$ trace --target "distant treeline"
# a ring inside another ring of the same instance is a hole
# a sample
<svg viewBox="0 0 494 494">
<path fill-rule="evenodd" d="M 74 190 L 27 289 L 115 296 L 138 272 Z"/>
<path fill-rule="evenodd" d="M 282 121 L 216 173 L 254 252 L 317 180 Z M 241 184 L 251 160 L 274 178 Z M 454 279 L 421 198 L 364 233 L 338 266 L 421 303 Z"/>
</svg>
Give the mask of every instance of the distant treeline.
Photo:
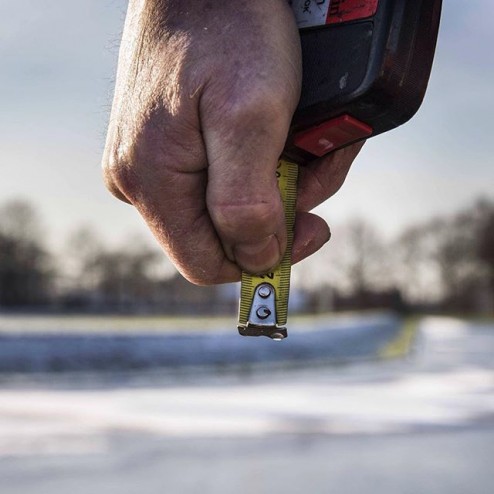
<svg viewBox="0 0 494 494">
<path fill-rule="evenodd" d="M 307 311 L 316 311 L 376 308 L 392 308 L 399 311 L 424 310 L 494 313 L 494 200 L 482 199 L 460 212 L 408 227 L 396 238 L 384 242 L 375 227 L 366 220 L 356 219 L 339 229 L 337 239 L 326 248 L 327 258 L 319 257 L 316 263 L 307 260 L 303 270 L 305 276 L 298 288 L 299 309 Z M 223 287 L 195 287 L 176 274 L 170 274 L 169 266 L 161 250 L 133 241 L 117 248 L 108 248 L 92 228 L 82 227 L 71 234 L 63 253 L 50 252 L 45 241 L 46 233 L 33 205 L 24 200 L 14 200 L 0 204 L 0 309 L 6 311 L 19 310 L 75 312 L 164 313 L 170 314 L 185 313 L 217 314 L 236 310 L 235 290 Z"/>
</svg>

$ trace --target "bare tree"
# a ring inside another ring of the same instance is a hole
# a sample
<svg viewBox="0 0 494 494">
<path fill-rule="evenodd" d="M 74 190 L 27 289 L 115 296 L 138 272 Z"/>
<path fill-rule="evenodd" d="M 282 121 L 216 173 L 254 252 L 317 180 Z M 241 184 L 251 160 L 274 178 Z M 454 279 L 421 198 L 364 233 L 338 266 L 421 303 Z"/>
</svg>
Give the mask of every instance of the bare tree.
<svg viewBox="0 0 494 494">
<path fill-rule="evenodd" d="M 39 304 L 50 300 L 54 274 L 51 259 L 46 248 L 43 243 L 43 230 L 39 218 L 34 209 L 27 201 L 14 200 L 4 203 L 0 208 L 0 305 L 8 307 L 14 307 Z"/>
<path fill-rule="evenodd" d="M 453 215 L 434 219 L 406 229 L 396 243 L 399 261 L 397 271 L 400 288 L 408 300 L 416 304 L 436 304 L 447 310 L 460 311 L 471 311 L 479 308 L 479 300 L 485 296 L 488 274 L 492 268 L 492 253 L 494 241 L 493 224 L 494 209 L 491 202 L 484 200 Z"/>
<path fill-rule="evenodd" d="M 377 230 L 369 221 L 361 218 L 355 218 L 350 222 L 342 233 L 344 246 L 339 262 L 342 271 L 349 291 L 355 294 L 367 292 L 373 290 L 380 290 L 389 287 L 391 280 L 389 276 L 389 264 L 391 260 L 389 251 Z"/>
<path fill-rule="evenodd" d="M 0 207 L 0 233 L 5 237 L 14 239 L 19 242 L 37 242 L 41 243 L 43 229 L 41 225 L 40 219 L 31 203 L 26 200 L 20 199 L 14 199 L 4 202 Z"/>
<path fill-rule="evenodd" d="M 153 268 L 159 261 L 160 256 L 157 252 L 148 248 L 138 249 L 122 249 L 103 252 L 95 259 L 94 264 L 97 275 L 97 292 L 106 304 L 121 310 L 131 307 L 135 309 L 151 304 L 154 300 L 156 281 L 153 275 Z"/>
<path fill-rule="evenodd" d="M 397 286 L 407 301 L 414 304 L 425 305 L 439 301 L 443 295 L 440 270 L 436 259 L 438 237 L 437 232 L 443 228 L 441 220 L 436 219 L 421 225 L 408 226 L 398 237 L 393 248 L 395 255 L 394 275 Z"/>
<path fill-rule="evenodd" d="M 481 309 L 487 311 L 494 312 L 494 201 L 483 199 L 476 204 L 476 211 L 479 218 L 477 233 L 477 248 L 476 252 L 480 261 L 482 273 L 485 280 L 484 291 L 480 293 L 481 305 Z"/>
</svg>

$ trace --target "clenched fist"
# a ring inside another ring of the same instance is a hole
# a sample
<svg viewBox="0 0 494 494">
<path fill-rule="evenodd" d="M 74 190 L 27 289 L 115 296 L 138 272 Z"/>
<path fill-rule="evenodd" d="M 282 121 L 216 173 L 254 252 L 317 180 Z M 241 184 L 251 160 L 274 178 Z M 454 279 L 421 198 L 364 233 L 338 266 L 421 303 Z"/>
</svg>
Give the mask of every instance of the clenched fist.
<svg viewBox="0 0 494 494">
<path fill-rule="evenodd" d="M 266 272 L 280 261 L 286 247 L 286 236 L 283 207 L 277 187 L 275 171 L 299 97 L 302 71 L 299 34 L 287 0 L 251 0 L 228 2 L 217 0 L 130 0 L 120 51 L 116 86 L 103 163 L 106 184 L 114 195 L 136 207 L 178 270 L 195 284 L 212 284 L 239 280 L 242 269 L 252 273 Z M 341 185 L 360 146 L 354 145 L 316 162 L 301 170 L 293 252 L 294 263 L 314 252 L 329 239 L 329 229 L 324 220 L 307 212 L 335 192 Z"/>
</svg>

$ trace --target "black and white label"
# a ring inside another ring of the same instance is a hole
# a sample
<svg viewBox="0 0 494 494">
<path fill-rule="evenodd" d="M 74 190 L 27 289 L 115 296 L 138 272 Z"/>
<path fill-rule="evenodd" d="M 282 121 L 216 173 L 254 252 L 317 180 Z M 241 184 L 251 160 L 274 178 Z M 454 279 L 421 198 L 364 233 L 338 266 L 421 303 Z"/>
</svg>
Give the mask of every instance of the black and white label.
<svg viewBox="0 0 494 494">
<path fill-rule="evenodd" d="M 289 2 L 295 15 L 298 27 L 301 28 L 317 26 L 326 24 L 330 4 L 330 0 L 289 0 Z"/>
</svg>

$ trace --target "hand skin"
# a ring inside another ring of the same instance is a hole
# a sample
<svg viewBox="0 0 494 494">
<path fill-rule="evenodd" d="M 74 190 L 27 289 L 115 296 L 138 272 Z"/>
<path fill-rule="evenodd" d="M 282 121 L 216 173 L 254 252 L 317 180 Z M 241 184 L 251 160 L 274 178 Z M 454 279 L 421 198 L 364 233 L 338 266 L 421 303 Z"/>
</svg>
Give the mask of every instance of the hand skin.
<svg viewBox="0 0 494 494">
<path fill-rule="evenodd" d="M 233 2 L 218 0 L 130 0 L 120 51 L 115 93 L 103 162 L 106 186 L 116 197 L 135 206 L 179 271 L 191 282 L 202 285 L 238 281 L 242 269 L 252 273 L 266 272 L 278 263 L 287 247 L 283 208 L 276 182 L 275 171 L 300 94 L 301 74 L 300 40 L 291 10 L 285 0 L 240 0 Z M 317 251 L 331 236 L 325 220 L 307 212 L 338 191 L 361 145 L 353 145 L 301 169 L 294 243 L 292 254 L 294 263 Z"/>
</svg>

